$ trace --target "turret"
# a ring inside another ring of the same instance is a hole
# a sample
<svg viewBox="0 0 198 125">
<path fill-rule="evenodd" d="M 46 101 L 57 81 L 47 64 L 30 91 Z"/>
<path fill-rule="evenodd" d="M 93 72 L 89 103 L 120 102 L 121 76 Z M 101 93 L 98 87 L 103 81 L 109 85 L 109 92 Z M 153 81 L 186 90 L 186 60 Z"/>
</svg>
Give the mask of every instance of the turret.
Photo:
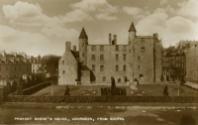
<svg viewBox="0 0 198 125">
<path fill-rule="evenodd" d="M 136 29 L 133 22 L 132 22 L 128 31 L 129 33 L 129 37 L 128 35 L 129 41 L 130 42 L 132 42 L 136 36 Z"/>
<path fill-rule="evenodd" d="M 80 61 L 82 64 L 86 64 L 86 60 L 87 50 L 88 41 L 88 37 L 84 28 L 83 27 L 79 36 L 79 51 Z"/>
</svg>

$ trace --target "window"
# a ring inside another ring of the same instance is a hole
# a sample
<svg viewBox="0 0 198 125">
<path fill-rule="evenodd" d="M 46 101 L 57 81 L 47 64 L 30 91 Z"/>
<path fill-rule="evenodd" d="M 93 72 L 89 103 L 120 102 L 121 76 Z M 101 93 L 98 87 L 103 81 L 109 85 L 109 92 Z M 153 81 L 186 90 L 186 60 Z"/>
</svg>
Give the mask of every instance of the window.
<svg viewBox="0 0 198 125">
<path fill-rule="evenodd" d="M 104 55 L 102 53 L 100 56 L 100 61 L 103 61 L 104 59 Z"/>
<path fill-rule="evenodd" d="M 145 47 L 143 45 L 141 48 L 141 52 L 145 52 Z"/>
<path fill-rule="evenodd" d="M 102 44 L 100 47 L 100 51 L 104 51 L 104 46 Z"/>
<path fill-rule="evenodd" d="M 128 80 L 127 76 L 124 77 L 124 82 L 127 82 Z"/>
<path fill-rule="evenodd" d="M 127 50 L 125 45 L 124 47 L 123 45 L 123 51 L 126 51 Z"/>
<path fill-rule="evenodd" d="M 140 65 L 138 65 L 138 70 L 140 70 Z"/>
<path fill-rule="evenodd" d="M 94 62 L 95 60 L 95 56 L 96 55 L 92 54 L 91 58 Z"/>
<path fill-rule="evenodd" d="M 104 65 L 100 65 L 100 70 L 101 72 L 104 71 Z"/>
<path fill-rule="evenodd" d="M 102 79 L 103 81 L 104 83 L 106 81 L 106 77 L 104 75 Z"/>
<path fill-rule="evenodd" d="M 119 66 L 117 64 L 115 68 L 116 68 L 116 71 L 119 71 Z"/>
<path fill-rule="evenodd" d="M 62 74 L 65 74 L 65 70 L 64 71 L 63 69 Z"/>
<path fill-rule="evenodd" d="M 119 55 L 117 53 L 116 55 L 116 61 L 120 60 L 119 59 Z"/>
<path fill-rule="evenodd" d="M 96 46 L 94 45 L 92 45 L 91 48 L 92 51 L 95 51 L 96 50 Z"/>
<path fill-rule="evenodd" d="M 123 59 L 125 62 L 126 58 L 126 54 L 123 54 Z"/>
<path fill-rule="evenodd" d="M 121 78 L 118 78 L 118 83 L 122 82 L 121 81 Z"/>
<path fill-rule="evenodd" d="M 140 56 L 137 57 L 138 61 L 142 60 L 141 59 Z"/>
<path fill-rule="evenodd" d="M 117 44 L 115 47 L 116 52 L 117 51 L 119 51 L 119 46 Z"/>
<path fill-rule="evenodd" d="M 95 65 L 92 65 L 92 71 L 95 71 Z"/>
<path fill-rule="evenodd" d="M 123 65 L 123 71 L 126 71 L 126 65 Z"/>
</svg>

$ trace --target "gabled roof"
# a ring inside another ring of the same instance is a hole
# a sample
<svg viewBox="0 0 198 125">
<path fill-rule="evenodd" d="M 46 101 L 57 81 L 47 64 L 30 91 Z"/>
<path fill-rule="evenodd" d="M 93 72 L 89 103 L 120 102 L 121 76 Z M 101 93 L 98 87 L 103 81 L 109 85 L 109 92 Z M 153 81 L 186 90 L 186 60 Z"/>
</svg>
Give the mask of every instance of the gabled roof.
<svg viewBox="0 0 198 125">
<path fill-rule="evenodd" d="M 84 28 L 82 28 L 79 38 L 80 39 L 88 39 L 88 37 L 86 33 Z"/>
<path fill-rule="evenodd" d="M 136 30 L 133 22 L 132 22 L 128 31 L 129 32 L 133 31 L 136 32 Z"/>
</svg>

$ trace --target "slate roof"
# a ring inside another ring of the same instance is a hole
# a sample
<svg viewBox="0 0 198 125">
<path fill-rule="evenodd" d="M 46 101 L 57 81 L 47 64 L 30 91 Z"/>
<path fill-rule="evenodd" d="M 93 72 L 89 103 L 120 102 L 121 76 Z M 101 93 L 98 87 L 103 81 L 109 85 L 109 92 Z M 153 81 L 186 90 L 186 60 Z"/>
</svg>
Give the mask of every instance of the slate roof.
<svg viewBox="0 0 198 125">
<path fill-rule="evenodd" d="M 132 22 L 128 31 L 131 32 L 131 31 L 135 31 L 136 33 L 136 29 L 133 22 Z"/>
</svg>

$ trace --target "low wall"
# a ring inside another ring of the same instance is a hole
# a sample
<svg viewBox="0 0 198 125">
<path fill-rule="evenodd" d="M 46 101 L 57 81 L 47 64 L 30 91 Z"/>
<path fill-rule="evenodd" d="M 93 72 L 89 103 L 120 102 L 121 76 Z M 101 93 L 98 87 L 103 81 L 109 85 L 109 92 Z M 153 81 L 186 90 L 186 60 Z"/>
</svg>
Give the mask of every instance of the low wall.
<svg viewBox="0 0 198 125">
<path fill-rule="evenodd" d="M 130 102 L 128 103 L 135 102 L 141 102 L 150 103 L 154 102 L 158 103 L 158 102 L 177 103 L 198 103 L 198 97 L 172 97 L 154 96 L 31 96 L 11 95 L 13 96 L 8 96 L 6 99 L 6 101 L 11 102 L 47 102 L 58 103 L 62 102 L 73 103 L 80 103 L 78 102 L 84 103 L 103 102 L 124 102 L 122 103 Z"/>
<path fill-rule="evenodd" d="M 43 82 L 35 85 L 29 88 L 24 89 L 22 93 L 25 95 L 29 95 L 34 93 L 50 85 L 51 85 L 52 81 L 45 81 L 47 82 Z"/>
</svg>

